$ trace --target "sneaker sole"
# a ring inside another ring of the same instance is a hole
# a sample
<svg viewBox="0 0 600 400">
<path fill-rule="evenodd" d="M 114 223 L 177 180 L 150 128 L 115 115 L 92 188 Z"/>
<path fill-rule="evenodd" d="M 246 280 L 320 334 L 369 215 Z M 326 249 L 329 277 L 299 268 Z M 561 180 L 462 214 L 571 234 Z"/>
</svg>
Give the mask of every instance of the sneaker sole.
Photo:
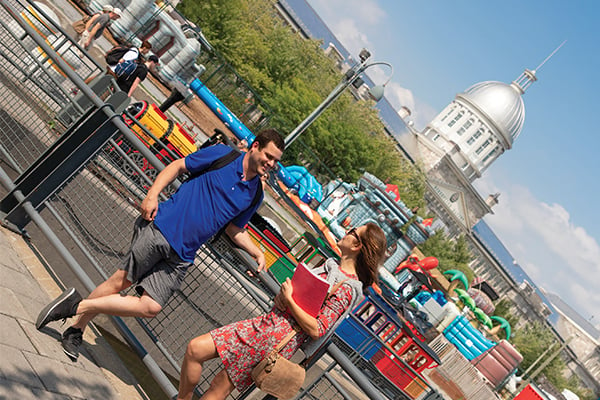
<svg viewBox="0 0 600 400">
<path fill-rule="evenodd" d="M 72 288 L 66 292 L 65 292 L 54 301 L 47 305 L 40 313 L 36 321 L 36 329 L 39 330 L 46 326 L 50 321 L 46 321 L 49 315 L 62 301 L 75 293 L 75 288 Z"/>
<path fill-rule="evenodd" d="M 79 354 L 73 354 L 68 351 L 63 347 L 63 352 L 73 361 L 77 361 Z"/>
</svg>

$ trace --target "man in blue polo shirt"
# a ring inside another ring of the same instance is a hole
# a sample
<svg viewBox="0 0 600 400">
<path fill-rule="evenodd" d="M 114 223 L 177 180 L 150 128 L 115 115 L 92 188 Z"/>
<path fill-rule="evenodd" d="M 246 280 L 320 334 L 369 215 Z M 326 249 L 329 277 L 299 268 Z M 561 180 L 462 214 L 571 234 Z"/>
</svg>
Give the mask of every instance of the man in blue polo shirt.
<svg viewBox="0 0 600 400">
<path fill-rule="evenodd" d="M 171 163 L 158 175 L 141 205 L 141 215 L 136 221 L 130 250 L 117 271 L 83 300 L 74 288 L 70 288 L 41 311 L 36 322 L 37 329 L 41 329 L 50 322 L 81 314 L 77 322 L 62 334 L 62 345 L 65 353 L 74 361 L 78 358 L 84 327 L 99 313 L 120 316 L 154 317 L 160 312 L 170 297 L 179 287 L 200 246 L 223 228 L 232 241 L 250 254 L 257 261 L 259 272 L 265 267 L 265 255 L 252 241 L 244 227 L 261 204 L 254 197 L 262 194 L 261 177 L 274 167 L 281 158 L 285 145 L 281 136 L 274 130 L 265 130 L 258 135 L 249 150 L 220 168 L 210 168 L 211 164 L 231 152 L 231 147 L 224 145 L 210 146 Z M 162 203 L 158 202 L 160 192 L 183 173 L 190 173 L 192 178 L 183 183 L 175 194 Z M 122 296 L 118 293 L 133 285 L 140 296 Z"/>
</svg>

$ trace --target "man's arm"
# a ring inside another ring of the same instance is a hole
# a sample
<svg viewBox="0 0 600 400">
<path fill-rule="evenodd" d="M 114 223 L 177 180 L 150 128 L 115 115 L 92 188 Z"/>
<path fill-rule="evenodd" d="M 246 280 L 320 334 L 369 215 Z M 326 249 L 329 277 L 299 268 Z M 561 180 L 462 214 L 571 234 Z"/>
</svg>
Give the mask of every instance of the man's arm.
<svg viewBox="0 0 600 400">
<path fill-rule="evenodd" d="M 85 48 L 89 47 L 97 32 L 100 28 L 100 24 L 95 24 L 95 22 L 98 17 L 99 19 L 100 14 L 96 14 L 91 18 L 86 27 L 87 30 L 90 32 L 88 40 L 85 44 Z M 94 23 L 95 25 L 93 29 L 89 31 L 89 29 Z"/>
<path fill-rule="evenodd" d="M 136 78 L 132 84 L 129 90 L 128 95 L 130 97 L 132 96 L 135 90 L 141 81 L 142 80 L 138 77 L 136 77 Z"/>
<path fill-rule="evenodd" d="M 185 164 L 185 159 L 181 158 L 172 162 L 161 171 L 156 178 L 153 184 L 149 189 L 145 198 L 141 204 L 141 217 L 151 222 L 154 218 L 158 209 L 158 201 L 160 193 L 163 190 L 179 176 L 187 171 Z"/>
<path fill-rule="evenodd" d="M 234 243 L 250 254 L 257 262 L 258 264 L 257 270 L 260 272 L 265 268 L 266 263 L 264 254 L 254 243 L 245 229 L 237 227 L 234 223 L 230 223 L 227 227 L 225 231 Z"/>
</svg>

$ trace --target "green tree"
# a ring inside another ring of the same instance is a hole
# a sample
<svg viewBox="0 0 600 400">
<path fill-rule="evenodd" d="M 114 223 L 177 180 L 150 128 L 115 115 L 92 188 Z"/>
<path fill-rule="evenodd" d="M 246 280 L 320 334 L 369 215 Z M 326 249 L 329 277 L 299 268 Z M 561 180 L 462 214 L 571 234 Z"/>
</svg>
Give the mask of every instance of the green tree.
<svg viewBox="0 0 600 400">
<path fill-rule="evenodd" d="M 514 303 L 510 300 L 505 298 L 495 304 L 495 308 L 494 315 L 504 318 L 508 322 L 511 327 L 511 331 L 516 326 L 519 320 L 517 316 L 513 313 L 512 308 L 514 307 Z"/>
<path fill-rule="evenodd" d="M 468 264 L 472 260 L 472 256 L 467 246 L 465 237 L 461 235 L 455 239 L 449 239 L 442 230 L 438 230 L 435 234 L 429 237 L 423 244 L 419 245 L 419 250 L 426 256 L 432 256 L 437 258 L 439 263 L 439 269 L 443 272 L 452 269 L 458 270 L 464 273 L 469 283 L 474 279 L 474 272 L 469 268 Z"/>
<path fill-rule="evenodd" d="M 178 7 L 181 12 L 201 27 L 204 34 L 214 47 L 235 69 L 273 111 L 270 125 L 286 135 L 316 107 L 342 79 L 332 60 L 323 53 L 320 42 L 313 40 L 305 40 L 285 26 L 275 14 L 272 2 L 264 0 L 231 0 L 226 2 L 215 0 L 184 0 Z M 318 176 L 327 176 L 326 181 L 338 177 L 353 183 L 366 171 L 398 186 L 403 200 L 408 206 L 424 208 L 425 177 L 421 171 L 401 156 L 387 135 L 372 101 L 357 101 L 348 93 L 344 93 L 331 107 L 306 130 L 301 139 L 309 148 L 295 144 L 285 151 L 284 164 L 304 164 Z M 237 104 L 241 99 L 220 98 L 226 105 Z M 221 84 L 218 90 L 213 90 L 221 97 L 225 93 Z"/>
<path fill-rule="evenodd" d="M 529 368 L 538 358 L 546 350 L 553 346 L 554 348 L 546 356 L 551 356 L 554 350 L 559 349 L 559 344 L 553 333 L 541 322 L 535 321 L 514 332 L 512 343 L 523 356 L 523 361 L 520 366 L 521 373 Z M 567 384 L 567 380 L 562 373 L 566 367 L 565 363 L 561 357 L 557 356 L 540 372 L 546 376 L 551 383 L 558 388 L 565 388 Z M 538 363 L 534 369 L 541 365 Z"/>
</svg>

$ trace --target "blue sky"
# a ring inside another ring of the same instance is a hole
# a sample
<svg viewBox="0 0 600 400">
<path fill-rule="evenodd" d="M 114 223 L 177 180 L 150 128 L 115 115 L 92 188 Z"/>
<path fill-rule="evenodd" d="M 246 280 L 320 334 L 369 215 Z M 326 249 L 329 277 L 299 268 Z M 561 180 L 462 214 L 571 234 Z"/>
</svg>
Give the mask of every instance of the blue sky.
<svg viewBox="0 0 600 400">
<path fill-rule="evenodd" d="M 596 116 L 600 114 L 600 27 L 600 2 L 593 0 L 577 1 L 489 1 L 321 0 L 307 0 L 336 36 L 355 57 L 363 46 L 371 51 L 373 61 L 387 61 L 395 67 L 392 81 L 386 88 L 386 97 L 395 108 L 406 106 L 411 109 L 416 128 L 421 129 L 459 93 L 481 81 L 499 81 L 509 83 L 520 75 L 525 68 L 534 69 L 563 41 L 568 41 L 537 73 L 538 79 L 523 96 L 526 111 L 524 126 L 512 149 L 500 157 L 475 184 L 482 194 L 501 192 L 500 203 L 485 219 L 519 263 L 539 287 L 557 294 L 596 326 L 600 325 L 600 215 L 597 210 L 599 162 L 600 136 Z M 369 76 L 377 83 L 383 83 L 389 75 L 389 69 L 369 68 Z"/>
</svg>

